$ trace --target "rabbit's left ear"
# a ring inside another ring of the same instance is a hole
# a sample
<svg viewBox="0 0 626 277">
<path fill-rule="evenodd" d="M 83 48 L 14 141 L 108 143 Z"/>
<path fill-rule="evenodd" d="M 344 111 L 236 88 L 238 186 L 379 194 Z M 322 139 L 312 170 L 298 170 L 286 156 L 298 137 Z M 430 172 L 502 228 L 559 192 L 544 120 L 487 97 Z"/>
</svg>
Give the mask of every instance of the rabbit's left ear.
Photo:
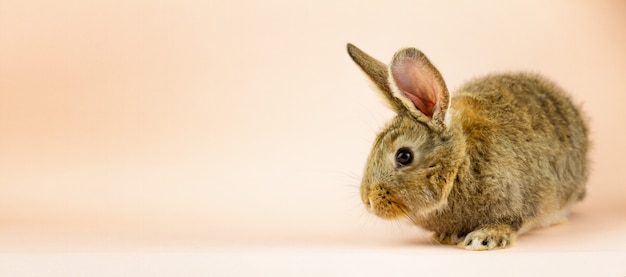
<svg viewBox="0 0 626 277">
<path fill-rule="evenodd" d="M 422 52 L 414 48 L 407 48 L 399 51 L 395 54 L 389 68 L 389 84 L 394 96 L 400 100 L 409 112 L 410 112 L 419 120 L 425 123 L 432 128 L 439 130 L 444 129 L 444 120 L 448 109 L 449 101 L 449 93 L 442 77 L 439 72 L 430 62 Z"/>
</svg>

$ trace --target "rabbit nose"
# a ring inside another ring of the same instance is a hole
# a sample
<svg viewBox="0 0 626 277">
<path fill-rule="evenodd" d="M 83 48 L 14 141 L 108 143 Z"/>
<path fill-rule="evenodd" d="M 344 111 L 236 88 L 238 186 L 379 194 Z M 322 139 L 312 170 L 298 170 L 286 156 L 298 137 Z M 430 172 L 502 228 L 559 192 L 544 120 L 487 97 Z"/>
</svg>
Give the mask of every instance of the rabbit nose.
<svg viewBox="0 0 626 277">
<path fill-rule="evenodd" d="M 375 210 L 377 209 L 378 205 L 376 204 L 376 200 L 370 197 L 368 197 L 364 203 L 365 208 L 367 212 L 375 214 L 376 213 Z"/>
<path fill-rule="evenodd" d="M 368 200 L 370 201 L 366 202 L 366 207 L 368 210 L 372 210 L 371 209 L 373 205 L 373 201 L 370 197 Z"/>
<path fill-rule="evenodd" d="M 365 195 L 362 200 L 362 202 L 368 212 L 371 212 L 373 204 L 373 200 L 369 195 Z"/>
</svg>

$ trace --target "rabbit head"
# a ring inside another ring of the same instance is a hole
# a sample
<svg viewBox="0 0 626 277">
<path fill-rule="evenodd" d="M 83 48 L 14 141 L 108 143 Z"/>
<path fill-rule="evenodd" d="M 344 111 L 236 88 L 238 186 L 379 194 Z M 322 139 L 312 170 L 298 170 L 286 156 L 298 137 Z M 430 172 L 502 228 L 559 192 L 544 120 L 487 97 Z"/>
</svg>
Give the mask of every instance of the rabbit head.
<svg viewBox="0 0 626 277">
<path fill-rule="evenodd" d="M 369 211 L 383 218 L 407 217 L 414 221 L 427 214 L 445 206 L 464 153 L 464 147 L 460 133 L 448 122 L 450 97 L 445 83 L 439 72 L 429 61 L 423 53 L 414 48 L 405 48 L 395 54 L 389 66 L 371 57 L 353 45 L 348 44 L 348 53 L 354 61 L 372 81 L 388 105 L 397 114 L 377 136 L 367 162 L 361 185 L 361 199 Z"/>
</svg>

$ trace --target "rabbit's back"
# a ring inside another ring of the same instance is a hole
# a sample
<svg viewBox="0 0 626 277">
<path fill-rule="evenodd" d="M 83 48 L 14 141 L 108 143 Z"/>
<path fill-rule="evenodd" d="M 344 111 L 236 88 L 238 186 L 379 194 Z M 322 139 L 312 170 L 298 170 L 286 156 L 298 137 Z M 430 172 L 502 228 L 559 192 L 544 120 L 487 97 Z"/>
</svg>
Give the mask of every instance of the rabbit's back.
<svg viewBox="0 0 626 277">
<path fill-rule="evenodd" d="M 459 89 L 451 99 L 452 122 L 460 124 L 466 139 L 468 158 L 465 173 L 460 176 L 467 183 L 471 183 L 471 187 L 458 186 L 455 193 L 466 196 L 473 190 L 498 194 L 504 197 L 484 196 L 486 203 L 474 203 L 478 209 L 485 205 L 500 205 L 489 201 L 495 199 L 504 200 L 501 204 L 524 217 L 534 217 L 548 211 L 559 210 L 584 197 L 584 186 L 587 176 L 587 129 L 579 109 L 560 88 L 538 75 L 520 73 L 493 75 L 471 81 Z"/>
</svg>

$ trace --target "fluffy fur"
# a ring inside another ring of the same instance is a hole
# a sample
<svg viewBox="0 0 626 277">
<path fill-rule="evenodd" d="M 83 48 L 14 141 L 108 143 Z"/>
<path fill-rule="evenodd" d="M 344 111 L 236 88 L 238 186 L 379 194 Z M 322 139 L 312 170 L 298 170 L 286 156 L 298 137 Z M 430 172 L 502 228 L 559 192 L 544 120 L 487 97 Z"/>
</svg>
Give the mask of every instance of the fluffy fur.
<svg viewBox="0 0 626 277">
<path fill-rule="evenodd" d="M 439 72 L 421 52 L 414 48 L 402 49 L 395 54 L 389 66 L 371 57 L 352 45 L 348 44 L 349 55 L 374 83 L 388 104 L 397 114 L 378 135 L 367 162 L 361 186 L 361 198 L 367 209 L 378 216 L 389 219 L 406 217 L 422 228 L 434 232 L 433 239 L 443 244 L 456 244 L 460 247 L 472 250 L 487 250 L 510 247 L 518 234 L 536 227 L 565 221 L 570 207 L 584 197 L 587 172 L 588 133 L 580 111 L 559 88 L 539 75 L 523 73 L 497 74 L 473 80 L 464 85 L 450 98 L 445 82 Z M 407 165 L 399 165 L 395 155 L 400 148 L 412 150 L 413 162 Z"/>
</svg>

